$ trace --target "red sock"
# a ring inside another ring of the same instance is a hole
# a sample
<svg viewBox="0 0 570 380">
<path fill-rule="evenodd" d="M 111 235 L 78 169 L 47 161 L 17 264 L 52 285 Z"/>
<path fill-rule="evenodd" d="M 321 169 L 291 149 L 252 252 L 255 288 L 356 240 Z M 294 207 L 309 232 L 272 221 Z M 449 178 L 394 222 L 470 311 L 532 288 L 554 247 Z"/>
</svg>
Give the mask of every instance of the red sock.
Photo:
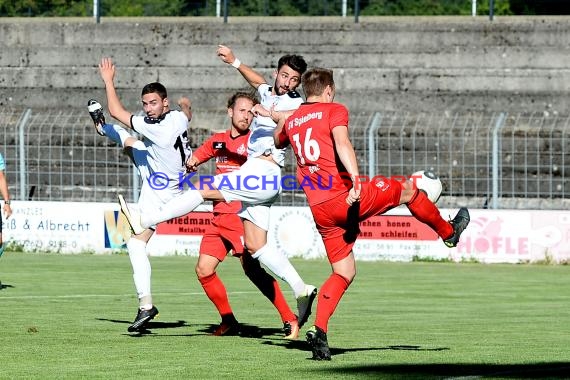
<svg viewBox="0 0 570 380">
<path fill-rule="evenodd" d="M 198 279 L 202 286 L 208 298 L 212 301 L 222 317 L 233 314 L 228 298 L 226 289 L 222 281 L 218 277 L 216 271 L 212 274 Z"/>
<path fill-rule="evenodd" d="M 350 282 L 342 276 L 333 272 L 322 286 L 320 292 L 319 290 L 316 312 L 315 326 L 319 327 L 326 333 L 328 330 L 328 322 L 335 310 L 343 295 L 350 284 Z"/>
<path fill-rule="evenodd" d="M 442 239 L 449 238 L 453 233 L 453 228 L 450 223 L 443 219 L 440 214 L 439 209 L 429 200 L 424 192 L 417 190 L 415 196 L 407 203 L 407 207 L 415 218 L 431 227 Z"/>
<path fill-rule="evenodd" d="M 280 315 L 283 322 L 295 320 L 295 315 L 288 305 L 277 281 L 261 267 L 259 261 L 251 257 L 250 253 L 244 253 L 242 260 L 242 266 L 246 275 L 262 293 L 275 307 Z"/>
</svg>

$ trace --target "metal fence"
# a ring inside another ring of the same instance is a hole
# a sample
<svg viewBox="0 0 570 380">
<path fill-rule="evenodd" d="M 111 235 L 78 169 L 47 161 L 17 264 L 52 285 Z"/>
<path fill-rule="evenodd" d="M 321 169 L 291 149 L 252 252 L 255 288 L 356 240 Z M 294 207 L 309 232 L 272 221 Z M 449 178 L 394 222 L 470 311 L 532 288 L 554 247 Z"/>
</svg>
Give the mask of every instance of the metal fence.
<svg viewBox="0 0 570 380">
<path fill-rule="evenodd" d="M 371 177 L 376 175 L 393 176 L 408 175 L 421 169 L 431 169 L 441 177 L 444 185 L 443 195 L 438 204 L 442 208 L 464 206 L 475 208 L 546 209 L 566 209 L 569 205 L 570 186 L 569 129 L 570 117 L 545 113 L 518 114 L 496 113 L 438 113 L 426 114 L 378 111 L 351 115 L 350 126 L 351 137 L 357 153 L 361 173 Z M 87 111 L 45 111 L 2 109 L 0 113 L 0 150 L 6 159 L 9 188 L 14 200 L 89 201 L 114 202 L 118 193 L 122 193 L 131 201 L 136 200 L 141 181 L 129 160 L 115 144 L 96 134 Z M 190 131 L 192 145 L 197 148 L 214 130 L 222 130 L 228 126 L 226 112 L 212 113 L 195 112 Z M 305 196 L 300 191 L 284 191 L 278 205 L 306 206 Z M 292 154 L 288 154 L 284 174 L 294 174 L 295 166 Z M 203 166 L 200 172 L 208 174 L 214 171 L 213 162 Z"/>
</svg>

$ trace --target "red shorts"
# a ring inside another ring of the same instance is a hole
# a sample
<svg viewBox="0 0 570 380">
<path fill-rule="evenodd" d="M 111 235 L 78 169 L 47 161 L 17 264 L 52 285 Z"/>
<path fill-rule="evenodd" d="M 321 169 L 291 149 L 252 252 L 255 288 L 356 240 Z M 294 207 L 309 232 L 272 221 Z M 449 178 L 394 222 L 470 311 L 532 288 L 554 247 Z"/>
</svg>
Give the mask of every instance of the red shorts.
<svg viewBox="0 0 570 380">
<path fill-rule="evenodd" d="M 396 180 L 388 179 L 383 179 L 375 183 L 363 183 L 361 191 L 361 201 L 350 206 L 346 202 L 347 192 L 334 198 L 319 204 L 310 207 L 318 230 L 322 237 L 329 261 L 333 263 L 340 261 L 349 255 L 360 232 L 358 223 L 374 215 L 381 214 L 399 205 L 402 188 L 402 183 Z"/>
<path fill-rule="evenodd" d="M 243 224 L 240 217 L 236 214 L 214 214 L 212 222 L 204 234 L 200 245 L 199 254 L 204 254 L 215 257 L 222 262 L 231 250 L 233 255 L 238 255 L 243 253 L 244 249 L 243 245 L 244 243 L 243 237 L 244 233 Z"/>
</svg>

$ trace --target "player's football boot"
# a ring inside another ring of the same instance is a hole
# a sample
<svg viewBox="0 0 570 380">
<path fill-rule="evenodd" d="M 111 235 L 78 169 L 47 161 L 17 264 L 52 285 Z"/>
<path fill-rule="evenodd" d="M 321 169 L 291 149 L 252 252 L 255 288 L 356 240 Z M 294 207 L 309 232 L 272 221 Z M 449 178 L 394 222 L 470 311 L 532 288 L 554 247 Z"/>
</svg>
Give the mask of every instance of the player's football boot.
<svg viewBox="0 0 570 380">
<path fill-rule="evenodd" d="M 239 335 L 239 323 L 233 315 L 221 319 L 222 321 L 212 334 L 214 336 L 224 336 Z"/>
<path fill-rule="evenodd" d="M 128 328 L 128 332 L 139 332 L 143 330 L 148 323 L 150 321 L 156 317 L 159 313 L 158 309 L 153 305 L 152 308 L 147 310 L 145 309 L 139 309 L 136 316 L 134 321 Z"/>
<path fill-rule="evenodd" d="M 310 346 L 312 351 L 313 356 L 312 359 L 315 360 L 331 360 L 331 354 L 330 349 L 328 345 L 327 334 L 323 330 L 316 326 L 312 326 L 306 333 L 306 340 Z"/>
<path fill-rule="evenodd" d="M 140 215 L 138 211 L 129 208 L 122 195 L 119 193 L 118 198 L 121 210 L 121 211 L 125 216 L 132 230 L 135 235 L 139 235 L 146 230 L 141 226 L 140 219 Z"/>
<path fill-rule="evenodd" d="M 298 318 L 298 324 L 300 329 L 306 322 L 311 314 L 311 310 L 313 302 L 317 295 L 317 288 L 311 285 L 305 285 L 305 289 L 304 294 L 297 298 Z"/>
<path fill-rule="evenodd" d="M 459 209 L 458 213 L 456 215 L 450 222 L 453 228 L 453 232 L 452 236 L 444 240 L 445 245 L 451 248 L 456 247 L 462 233 L 468 225 L 470 221 L 470 216 L 467 208 L 464 207 Z"/>
<path fill-rule="evenodd" d="M 105 118 L 103 113 L 103 109 L 100 103 L 94 99 L 90 99 L 87 104 L 89 113 L 94 123 L 96 130 L 99 135 L 104 136 L 103 129 L 102 129 L 105 122 Z"/>
<path fill-rule="evenodd" d="M 298 338 L 299 332 L 299 325 L 297 320 L 291 320 L 293 321 L 288 321 L 284 322 L 283 329 L 283 331 L 285 335 L 285 339 L 294 340 Z"/>
</svg>

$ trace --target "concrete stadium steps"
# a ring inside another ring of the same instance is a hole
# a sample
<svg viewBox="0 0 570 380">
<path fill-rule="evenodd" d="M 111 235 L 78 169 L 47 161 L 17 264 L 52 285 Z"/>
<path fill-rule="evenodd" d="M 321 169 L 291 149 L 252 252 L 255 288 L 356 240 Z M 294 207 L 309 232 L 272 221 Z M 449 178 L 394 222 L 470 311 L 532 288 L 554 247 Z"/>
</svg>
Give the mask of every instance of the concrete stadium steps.
<svg viewBox="0 0 570 380">
<path fill-rule="evenodd" d="M 6 46 L 47 46 L 52 45 L 91 46 L 103 43 L 115 45 L 142 44 L 150 46 L 179 45 L 209 45 L 221 43 L 235 45 L 249 44 L 254 46 L 273 45 L 278 41 L 279 45 L 304 46 L 348 45 L 375 46 L 384 49 L 397 47 L 403 50 L 418 49 L 426 51 L 444 46 L 491 46 L 495 45 L 526 46 L 565 46 L 570 37 L 567 18 L 563 16 L 555 17 L 496 17 L 492 23 L 485 17 L 452 16 L 448 17 L 361 17 L 357 25 L 351 18 L 327 17 L 232 17 L 226 25 L 221 18 L 199 17 L 177 18 L 102 18 L 100 24 L 95 24 L 92 18 L 5 18 L 0 21 L 0 31 L 3 36 L 2 44 Z"/>
<path fill-rule="evenodd" d="M 347 105 L 352 115 L 362 112 L 385 111 L 418 112 L 438 112 L 442 114 L 449 112 L 463 112 L 467 110 L 524 112 L 530 110 L 555 112 L 562 114 L 570 112 L 570 96 L 553 92 L 526 94 L 496 91 L 489 91 L 457 93 L 449 91 L 426 91 L 418 92 L 408 91 L 404 93 L 397 91 L 368 91 L 356 90 L 354 91 L 340 91 L 334 99 Z M 11 88 L 7 90 L 0 87 L 0 107 L 15 105 L 31 107 L 37 112 L 52 112 L 63 107 L 76 113 L 85 113 L 87 99 L 96 98 L 106 107 L 104 90 L 100 88 L 52 89 Z M 204 112 L 223 111 L 229 97 L 236 90 L 250 90 L 250 87 L 240 87 L 226 91 L 192 90 L 187 89 L 171 90 L 168 95 L 172 101 L 183 95 L 192 98 L 194 113 Z M 140 109 L 140 88 L 118 89 L 124 107 L 135 112 Z M 210 120 L 204 119 L 200 126 L 211 129 L 219 129 L 220 125 Z M 89 116 L 85 114 L 85 123 L 89 123 Z"/>
<path fill-rule="evenodd" d="M 461 92 L 494 91 L 538 93 L 547 92 L 559 93 L 570 90 L 570 69 L 544 69 L 540 68 L 518 69 L 477 68 L 456 69 L 450 68 L 442 69 L 410 68 L 406 69 L 362 68 L 343 68 L 335 70 L 335 82 L 339 91 L 446 91 Z M 154 81 L 159 81 L 172 90 L 223 90 L 244 88 L 244 81 L 239 75 L 227 75 L 232 73 L 227 66 L 202 68 L 168 67 L 152 68 L 120 67 L 115 83 L 118 90 L 124 88 L 132 89 L 136 83 L 148 83 Z M 13 88 L 50 88 L 54 89 L 85 88 L 97 89 L 101 87 L 101 81 L 96 68 L 76 67 L 4 67 L 0 72 L 0 86 L 9 86 Z M 272 69 L 261 69 L 261 73 L 268 77 L 272 75 Z"/>
<path fill-rule="evenodd" d="M 394 46 L 385 47 L 380 44 L 370 46 L 357 44 L 345 45 L 321 44 L 317 50 L 311 45 L 274 45 L 255 47 L 239 44 L 231 46 L 244 64 L 259 68 L 274 68 L 278 57 L 286 53 L 293 53 L 303 55 L 311 67 L 319 66 L 337 69 L 346 68 L 433 68 L 484 68 L 523 69 L 529 68 L 562 69 L 567 68 L 566 59 L 570 52 L 568 46 L 476 45 L 419 46 L 415 48 Z M 168 44 L 168 50 L 161 46 L 147 46 L 139 44 L 108 44 L 100 43 L 95 45 L 5 46 L 0 57 L 0 67 L 29 68 L 37 67 L 94 68 L 102 57 L 111 56 L 119 67 L 174 67 L 203 69 L 210 67 L 222 67 L 223 65 L 215 53 L 217 47 L 215 43 L 196 46 Z"/>
<path fill-rule="evenodd" d="M 220 18 L 103 18 L 101 24 L 95 24 L 92 18 L 0 19 L 0 49 L 0 105 L 12 106 L 80 108 L 89 97 L 103 98 L 102 83 L 95 67 L 102 56 L 113 56 L 118 66 L 117 83 L 121 97 L 129 108 L 140 107 L 138 98 L 142 84 L 157 80 L 165 83 L 173 98 L 183 94 L 190 96 L 198 109 L 218 110 L 234 90 L 247 88 L 241 76 L 230 74 L 233 68 L 222 65 L 215 54 L 216 44 L 223 43 L 231 46 L 242 61 L 261 71 L 269 78 L 279 56 L 288 52 L 303 54 L 311 66 L 323 66 L 335 69 L 338 100 L 346 103 L 352 111 L 367 110 L 454 110 L 463 108 L 482 110 L 537 110 L 552 108 L 560 112 L 569 112 L 570 72 L 567 63 L 570 20 L 565 17 L 500 17 L 491 22 L 485 17 L 362 17 L 357 25 L 349 18 L 326 17 L 294 18 L 263 18 L 231 17 L 226 25 Z"/>
</svg>

